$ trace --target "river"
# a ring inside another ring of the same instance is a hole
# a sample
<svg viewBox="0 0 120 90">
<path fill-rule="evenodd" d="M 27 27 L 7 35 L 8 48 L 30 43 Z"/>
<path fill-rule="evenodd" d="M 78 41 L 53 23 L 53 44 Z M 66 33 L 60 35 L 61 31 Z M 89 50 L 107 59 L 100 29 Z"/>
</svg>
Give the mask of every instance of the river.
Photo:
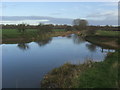
<svg viewBox="0 0 120 90">
<path fill-rule="evenodd" d="M 5 88 L 40 88 L 40 82 L 43 78 L 43 76 L 53 69 L 62 65 L 67 62 L 72 62 L 70 63 L 77 64 L 84 63 L 85 61 L 90 59 L 91 60 L 99 62 L 99 61 L 103 61 L 106 56 L 108 52 L 113 52 L 116 50 L 108 49 L 102 49 L 102 47 L 97 46 L 91 43 L 86 41 L 82 38 L 77 36 L 78 35 L 71 34 L 71 35 L 64 37 L 55 37 L 49 38 L 44 40 L 44 39 L 32 42 L 26 43 L 27 42 L 22 43 L 12 44 L 1 44 L 2 46 L 2 72 L 2 87 Z"/>
</svg>

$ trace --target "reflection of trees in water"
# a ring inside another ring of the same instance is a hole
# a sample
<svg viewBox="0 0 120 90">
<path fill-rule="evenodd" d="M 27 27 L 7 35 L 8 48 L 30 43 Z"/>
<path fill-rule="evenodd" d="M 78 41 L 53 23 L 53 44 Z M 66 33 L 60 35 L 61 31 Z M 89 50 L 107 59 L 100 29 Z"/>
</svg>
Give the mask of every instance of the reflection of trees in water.
<svg viewBox="0 0 120 90">
<path fill-rule="evenodd" d="M 92 44 L 86 44 L 86 47 L 92 52 L 96 51 L 96 45 Z"/>
<path fill-rule="evenodd" d="M 73 42 L 76 44 L 80 44 L 85 42 L 85 40 L 83 38 L 76 35 L 72 35 Z"/>
<path fill-rule="evenodd" d="M 101 52 L 104 53 L 115 52 L 115 50 L 113 49 L 105 49 L 101 47 Z"/>
<path fill-rule="evenodd" d="M 49 43 L 51 43 L 49 42 L 53 39 L 49 38 L 48 39 L 36 41 L 36 42 L 39 46 L 43 46 Z"/>
<path fill-rule="evenodd" d="M 49 42 L 53 39 L 51 38 L 47 35 L 42 34 L 38 36 L 35 40 L 35 41 L 39 46 L 43 46 L 49 43 L 51 43 Z M 28 50 L 29 49 L 29 45 L 26 43 L 25 42 L 25 41 L 18 43 L 18 47 L 23 50 Z M 27 42 L 27 41 L 26 40 L 26 42 Z"/>
<path fill-rule="evenodd" d="M 73 36 L 69 35 L 65 37 L 70 38 Z"/>
<path fill-rule="evenodd" d="M 27 43 L 18 43 L 18 47 L 23 50 L 25 50 L 29 49 L 29 47 Z"/>
<path fill-rule="evenodd" d="M 43 46 L 51 42 L 52 38 L 47 36 L 48 35 L 42 34 L 44 35 L 39 35 L 39 37 L 36 41 L 36 42 L 39 46 Z"/>
</svg>

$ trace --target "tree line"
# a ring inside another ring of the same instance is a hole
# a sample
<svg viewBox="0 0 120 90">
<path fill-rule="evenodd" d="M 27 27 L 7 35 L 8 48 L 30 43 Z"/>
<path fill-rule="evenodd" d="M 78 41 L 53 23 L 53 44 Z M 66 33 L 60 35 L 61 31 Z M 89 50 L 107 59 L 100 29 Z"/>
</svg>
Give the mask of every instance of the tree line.
<svg viewBox="0 0 120 90">
<path fill-rule="evenodd" d="M 75 19 L 74 18 L 73 23 L 72 25 L 60 25 L 46 24 L 39 23 L 38 25 L 31 25 L 23 23 L 22 24 L 14 25 L 16 24 L 8 25 L 9 24 L 3 25 L 4 24 L 0 25 L 1 27 L 2 25 L 2 29 L 16 29 L 20 32 L 25 32 L 27 28 L 28 29 L 38 29 L 38 31 L 45 32 L 52 32 L 52 29 L 63 29 L 67 31 L 76 30 L 80 31 L 81 30 L 108 30 L 119 31 L 118 27 L 119 28 L 120 27 L 108 26 L 110 25 L 102 26 L 97 26 L 89 25 L 88 21 L 83 19 Z"/>
</svg>

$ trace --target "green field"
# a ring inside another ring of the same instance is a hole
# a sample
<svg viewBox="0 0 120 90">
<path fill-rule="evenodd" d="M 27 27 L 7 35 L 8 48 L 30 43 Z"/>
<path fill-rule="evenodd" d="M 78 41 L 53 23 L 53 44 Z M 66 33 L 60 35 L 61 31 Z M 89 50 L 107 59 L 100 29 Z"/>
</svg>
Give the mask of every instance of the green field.
<svg viewBox="0 0 120 90">
<path fill-rule="evenodd" d="M 37 29 L 27 29 L 25 33 L 24 34 L 19 32 L 17 31 L 19 30 L 13 29 L 3 29 L 2 32 L 2 37 L 3 39 L 14 38 L 19 38 L 23 36 L 23 35 L 27 37 L 25 38 L 29 37 L 27 38 L 32 37 L 36 37 L 37 33 L 38 35 Z M 62 29 L 54 29 L 51 31 L 55 32 L 59 32 L 62 31 L 62 32 L 66 30 Z"/>
<path fill-rule="evenodd" d="M 21 37 L 22 33 L 18 32 L 18 30 L 14 29 L 3 29 L 2 31 L 2 35 L 3 39 L 8 38 L 17 38 Z M 120 35 L 120 31 L 105 31 L 97 30 L 95 34 L 95 35 L 100 36 L 108 36 L 115 37 Z M 35 29 L 27 29 L 25 33 L 25 35 L 29 37 L 34 36 L 32 37 L 36 36 L 37 32 L 37 30 Z M 64 29 L 54 29 L 51 31 L 56 32 L 63 32 L 66 30 Z M 0 29 L 0 31 L 1 31 L 1 30 Z"/>
<path fill-rule="evenodd" d="M 29 38 L 29 37 L 33 37 L 36 36 L 37 33 L 35 29 L 27 29 L 25 33 L 25 34 L 18 32 L 18 30 L 14 29 L 6 29 L 2 30 L 2 37 L 3 39 L 14 38 L 19 38 L 23 36 L 23 35 Z"/>
<path fill-rule="evenodd" d="M 97 30 L 97 33 L 96 31 L 95 35 L 102 36 L 108 36 L 115 37 L 120 35 L 120 31 L 107 31 Z"/>
</svg>

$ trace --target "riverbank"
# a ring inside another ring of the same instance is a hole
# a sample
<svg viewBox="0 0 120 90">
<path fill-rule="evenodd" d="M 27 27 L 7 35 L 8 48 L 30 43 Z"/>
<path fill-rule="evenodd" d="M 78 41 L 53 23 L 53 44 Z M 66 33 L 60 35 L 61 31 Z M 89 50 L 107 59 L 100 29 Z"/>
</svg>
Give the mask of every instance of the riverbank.
<svg viewBox="0 0 120 90">
<path fill-rule="evenodd" d="M 37 33 L 37 31 L 33 29 L 28 30 L 27 29 L 25 33 L 19 33 L 17 30 L 13 29 L 11 30 L 3 30 L 2 35 L 2 43 L 19 43 L 24 42 L 28 41 L 26 42 L 36 41 L 42 38 L 49 38 L 54 37 L 61 36 L 65 37 L 63 36 L 67 36 L 74 33 L 75 34 L 79 33 L 77 32 L 79 31 L 57 31 L 59 30 L 55 31 L 55 29 L 53 32 L 45 33 Z"/>
<path fill-rule="evenodd" d="M 87 30 L 85 31 L 81 31 L 81 35 L 78 35 L 81 36 L 82 35 L 85 39 L 86 41 L 87 39 L 87 41 L 102 47 L 105 48 L 117 49 L 120 48 L 120 39 L 119 41 L 120 35 L 120 31 L 106 31 L 100 30 L 92 31 L 92 30 L 88 32 Z"/>
<path fill-rule="evenodd" d="M 109 53 L 105 59 L 104 61 L 99 62 L 95 62 L 88 60 L 83 64 L 75 65 L 69 63 L 65 64 L 58 68 L 56 68 L 51 71 L 46 75 L 45 76 L 41 83 L 41 87 L 44 88 L 119 88 L 119 86 L 118 82 L 120 82 L 118 78 L 118 64 L 119 66 L 118 60 L 120 57 L 118 55 L 120 52 L 116 51 L 115 53 Z"/>
<path fill-rule="evenodd" d="M 94 44 L 100 46 L 104 48 L 116 49 L 120 48 L 119 42 L 117 37 L 113 37 L 101 36 L 87 36 L 86 35 L 85 40 Z"/>
<path fill-rule="evenodd" d="M 76 35 L 81 36 L 86 39 L 89 43 L 90 42 L 99 46 L 103 46 L 101 47 L 106 48 L 116 49 L 120 48 L 120 40 L 117 38 L 120 38 L 119 35 L 120 35 L 120 31 L 107 31 L 99 30 L 92 32 L 91 30 L 88 34 L 88 31 L 85 30 L 81 31 L 73 31 L 57 30 L 53 30 L 53 32 L 45 33 L 37 33 L 37 30 L 35 29 L 27 29 L 25 33 L 21 33 L 19 32 L 15 29 L 9 29 L 5 30 L 1 30 L 3 31 L 2 34 L 2 43 L 20 43 L 25 42 L 37 41 L 42 38 L 41 37 L 43 38 L 44 35 L 46 39 L 47 38 L 48 38 L 60 36 L 67 36 L 71 34 L 78 34 Z"/>
</svg>

